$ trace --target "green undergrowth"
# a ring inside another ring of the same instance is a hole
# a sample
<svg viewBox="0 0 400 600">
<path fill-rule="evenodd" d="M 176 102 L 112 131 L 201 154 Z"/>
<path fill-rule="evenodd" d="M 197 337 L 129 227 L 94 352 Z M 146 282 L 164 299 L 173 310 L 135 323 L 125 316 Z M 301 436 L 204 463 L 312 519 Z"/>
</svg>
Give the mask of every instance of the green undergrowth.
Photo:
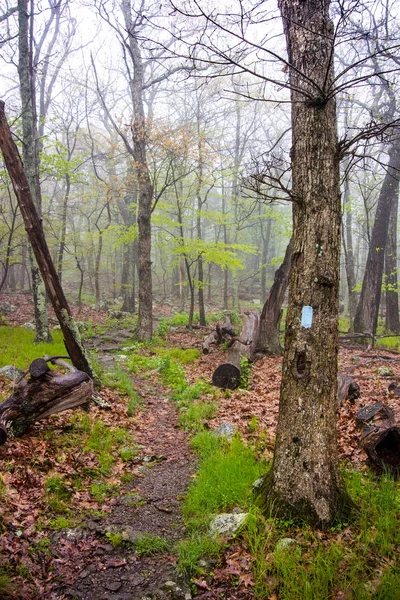
<svg viewBox="0 0 400 600">
<path fill-rule="evenodd" d="M 209 525 L 214 515 L 238 508 L 242 511 L 247 511 L 252 502 L 252 484 L 265 469 L 265 464 L 257 461 L 256 454 L 237 437 L 229 441 L 208 431 L 201 431 L 192 440 L 191 444 L 199 458 L 199 469 L 195 479 L 187 493 L 183 508 L 183 514 L 190 533 L 190 538 L 179 543 L 177 548 L 178 556 L 178 572 L 185 576 L 201 575 L 204 569 L 198 561 L 204 557 L 211 558 L 219 555 L 223 547 L 223 541 L 215 537 L 211 537 L 209 531 Z"/>
<path fill-rule="evenodd" d="M 129 370 L 137 374 L 157 373 L 161 383 L 170 389 L 170 397 L 175 403 L 179 411 L 179 422 L 182 427 L 193 432 L 201 430 L 207 422 L 214 416 L 217 405 L 216 400 L 218 392 L 215 388 L 202 380 L 198 380 L 193 384 L 189 384 L 186 379 L 185 365 L 193 364 L 199 356 L 199 351 L 195 349 L 170 348 L 154 346 L 150 348 L 148 346 L 135 351 L 130 355 L 126 365 Z"/>
<path fill-rule="evenodd" d="M 142 534 L 133 542 L 127 540 L 123 533 L 118 531 L 114 531 L 105 534 L 111 545 L 115 548 L 123 546 L 132 549 L 140 556 L 152 556 L 152 555 L 165 553 L 169 550 L 170 544 L 167 540 L 158 536 L 151 534 Z"/>
<path fill-rule="evenodd" d="M 64 436 L 52 429 L 45 429 L 41 434 L 49 447 L 55 452 L 55 465 L 45 478 L 43 487 L 48 507 L 47 514 L 40 524 L 40 528 L 60 529 L 80 522 L 83 516 L 71 510 L 71 501 L 74 495 L 89 492 L 91 498 L 101 504 L 119 492 L 120 485 L 115 482 L 114 464 L 124 462 L 129 463 L 138 454 L 132 433 L 126 428 L 108 425 L 85 412 L 75 412 L 71 417 L 71 422 Z M 38 458 L 33 456 L 30 463 L 33 468 L 42 467 Z M 57 462 L 60 466 L 60 472 L 57 468 Z M 112 477 L 112 483 L 108 480 Z"/>
<path fill-rule="evenodd" d="M 185 327 L 188 323 L 188 312 L 175 313 L 172 317 L 164 317 L 160 319 L 156 332 L 161 338 L 165 338 L 173 327 Z M 217 311 L 206 315 L 206 321 L 207 325 L 215 323 L 224 319 L 224 311 Z M 232 311 L 230 313 L 231 322 L 233 326 L 241 326 L 241 317 L 239 312 Z M 198 312 L 194 312 L 193 319 L 193 325 L 200 323 L 200 316 Z"/>
<path fill-rule="evenodd" d="M 34 359 L 44 357 L 45 355 L 54 356 L 66 356 L 67 354 L 63 341 L 62 331 L 52 330 L 53 343 L 34 343 L 35 333 L 22 327 L 9 327 L 0 326 L 0 366 L 13 365 L 22 370 L 27 370 L 30 364 Z"/>
<path fill-rule="evenodd" d="M 350 524 L 344 523 L 328 532 L 315 531 L 306 526 L 296 528 L 292 523 L 266 518 L 254 509 L 246 523 L 243 536 L 245 546 L 253 557 L 254 597 L 260 599 L 278 596 L 283 600 L 328 600 L 339 598 L 354 600 L 394 600 L 399 597 L 400 581 L 400 566 L 398 560 L 400 533 L 398 526 L 400 511 L 400 496 L 399 483 L 386 475 L 379 479 L 367 474 L 349 470 L 345 475 L 347 488 L 359 508 L 356 520 Z M 289 543 L 281 543 L 284 538 L 289 539 Z"/>
<path fill-rule="evenodd" d="M 111 372 L 104 373 L 101 379 L 104 385 L 116 390 L 128 397 L 127 413 L 129 417 L 132 417 L 141 405 L 141 399 L 135 388 L 131 378 L 128 373 L 122 369 L 117 367 Z"/>
<path fill-rule="evenodd" d="M 2 570 L 0 570 L 0 597 L 3 599 L 15 597 L 13 594 L 14 590 L 14 586 L 12 585 L 12 581 L 10 577 L 7 573 Z"/>
</svg>

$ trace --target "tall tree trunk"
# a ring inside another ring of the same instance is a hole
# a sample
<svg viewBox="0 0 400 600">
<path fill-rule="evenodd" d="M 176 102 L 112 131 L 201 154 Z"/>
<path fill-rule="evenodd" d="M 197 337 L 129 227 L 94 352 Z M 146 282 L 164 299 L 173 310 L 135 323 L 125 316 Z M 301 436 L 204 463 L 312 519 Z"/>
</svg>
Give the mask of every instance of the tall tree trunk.
<svg viewBox="0 0 400 600">
<path fill-rule="evenodd" d="M 61 227 L 60 244 L 59 244 L 57 260 L 57 272 L 61 284 L 62 282 L 62 273 L 64 252 L 66 247 L 66 241 L 67 219 L 68 204 L 71 184 L 68 172 L 65 177 L 66 186 L 64 196 L 62 208 Z"/>
<path fill-rule="evenodd" d="M 343 209 L 343 213 L 345 216 L 345 222 L 344 227 L 342 224 L 342 238 L 343 242 L 346 277 L 348 296 L 348 305 L 350 325 L 349 331 L 353 331 L 353 326 L 357 303 L 357 298 L 356 293 L 354 290 L 356 282 L 352 234 L 352 215 L 350 202 L 349 183 L 346 177 L 344 186 Z"/>
<path fill-rule="evenodd" d="M 400 163 L 400 145 L 397 141 L 390 149 L 387 169 L 379 195 L 366 264 L 361 293 L 354 321 L 354 331 L 375 334 L 377 329 L 378 316 L 380 303 L 385 251 L 387 240 L 391 209 L 397 198 L 398 194 Z"/>
<path fill-rule="evenodd" d="M 264 509 L 288 518 L 299 519 L 324 528 L 341 519 L 351 504 L 344 489 L 339 472 L 336 432 L 336 404 L 338 333 L 337 328 L 339 284 L 341 207 L 340 202 L 339 161 L 336 125 L 336 102 L 324 96 L 333 84 L 333 56 L 334 26 L 329 16 L 329 0 L 279 0 L 287 46 L 292 107 L 293 248 L 278 424 L 273 465 L 263 484 L 261 499 Z"/>
<path fill-rule="evenodd" d="M 265 303 L 267 298 L 266 297 L 267 263 L 268 256 L 269 244 L 271 236 L 271 231 L 272 219 L 268 218 L 266 225 L 266 229 L 264 233 L 264 225 L 262 221 L 261 224 L 262 250 L 261 282 L 261 302 Z"/>
<path fill-rule="evenodd" d="M 134 165 L 138 188 L 138 267 L 139 305 L 137 335 L 138 339 L 143 341 L 151 339 L 153 328 L 152 285 L 151 252 L 151 221 L 153 194 L 153 185 L 151 181 L 146 155 L 147 133 L 143 99 L 144 87 L 144 70 L 141 53 L 138 41 L 138 37 L 132 17 L 130 0 L 122 0 L 122 9 L 126 27 L 129 37 L 129 44 L 133 68 L 133 76 L 130 85 L 134 117 L 132 128 L 133 150 Z"/>
<path fill-rule="evenodd" d="M 201 191 L 203 180 L 203 152 L 201 134 L 198 120 L 198 150 L 199 154 L 198 173 L 198 181 L 196 194 L 197 198 L 197 213 L 196 222 L 197 236 L 200 241 L 202 238 L 201 214 L 204 201 L 201 196 Z M 204 297 L 204 273 L 202 253 L 198 253 L 198 291 L 199 315 L 200 325 L 205 326 L 206 324 Z"/>
<path fill-rule="evenodd" d="M 13 141 L 4 111 L 4 102 L 0 101 L 0 148 L 3 154 L 6 167 L 14 189 L 27 233 L 44 281 L 51 302 L 63 332 L 65 345 L 73 363 L 77 369 L 85 372 L 94 379 L 95 376 L 80 339 L 79 332 L 74 322 L 66 299 L 59 281 L 55 267 L 50 255 L 48 247 L 45 239 L 41 221 L 35 207 L 30 189 L 16 145 Z"/>
<path fill-rule="evenodd" d="M 394 333 L 400 333 L 399 307 L 398 286 L 397 261 L 397 233 L 399 184 L 399 179 L 397 179 L 394 200 L 392 204 L 389 222 L 388 236 L 385 255 L 385 273 L 386 295 L 386 308 L 385 327 L 386 331 Z"/>
<path fill-rule="evenodd" d="M 257 345 L 257 351 L 267 354 L 280 355 L 282 352 L 279 336 L 279 328 L 281 317 L 282 307 L 289 279 L 291 265 L 292 247 L 292 241 L 291 239 L 286 249 L 284 261 L 275 273 L 274 282 L 271 288 L 267 299 L 263 307 L 260 319 L 259 334 Z"/>
<path fill-rule="evenodd" d="M 28 10 L 28 0 L 18 0 L 19 44 L 19 50 L 18 69 L 20 85 L 20 91 L 22 106 L 23 158 L 26 175 L 36 209 L 41 217 L 41 196 L 39 174 L 39 167 L 38 144 L 34 73 L 32 61 L 32 46 L 33 14 L 29 15 Z M 36 330 L 35 342 L 52 342 L 48 321 L 46 297 L 44 285 L 32 251 L 28 253 L 31 265 L 32 284 Z M 32 28 L 29 33 L 29 24 Z"/>
</svg>

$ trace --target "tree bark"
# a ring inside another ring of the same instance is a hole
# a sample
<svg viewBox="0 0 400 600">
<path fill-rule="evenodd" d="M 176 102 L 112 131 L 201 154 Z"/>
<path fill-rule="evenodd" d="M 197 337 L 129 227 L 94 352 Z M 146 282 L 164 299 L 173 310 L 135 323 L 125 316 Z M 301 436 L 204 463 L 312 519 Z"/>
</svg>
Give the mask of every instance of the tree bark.
<svg viewBox="0 0 400 600">
<path fill-rule="evenodd" d="M 266 354 L 280 355 L 282 352 L 279 336 L 279 328 L 282 311 L 282 306 L 289 280 L 292 252 L 292 240 L 290 240 L 286 250 L 283 262 L 275 274 L 274 281 L 261 313 L 259 335 L 257 343 L 257 351 Z"/>
<path fill-rule="evenodd" d="M 336 102 L 327 94 L 334 81 L 333 62 L 334 26 L 329 16 L 329 1 L 311 0 L 279 0 L 288 52 L 292 108 L 292 152 L 293 247 L 278 423 L 273 465 L 264 480 L 259 501 L 266 512 L 326 528 L 347 514 L 352 504 L 345 490 L 339 473 L 336 432 L 336 402 L 337 380 L 339 270 L 340 262 L 340 221 L 341 217 L 338 149 L 336 125 Z"/>
<path fill-rule="evenodd" d="M 389 159 L 387 169 L 379 195 L 366 264 L 361 293 L 354 321 L 354 331 L 359 333 L 366 332 L 374 335 L 376 334 L 381 293 L 384 260 L 391 209 L 396 200 L 398 192 L 400 164 L 400 145 L 397 141 L 392 147 L 389 153 Z"/>
<path fill-rule="evenodd" d="M 17 148 L 13 140 L 4 112 L 4 102 L 0 101 L 0 147 L 4 157 L 4 161 L 16 195 L 26 230 L 46 287 L 47 292 L 62 330 L 66 347 L 73 363 L 77 369 L 86 372 L 90 377 L 95 378 L 94 374 L 80 339 L 79 332 L 74 322 L 66 299 L 59 281 L 45 238 L 41 222 L 32 199 L 32 195 L 30 189 Z"/>
<path fill-rule="evenodd" d="M 385 282 L 386 290 L 385 295 L 386 305 L 385 328 L 386 332 L 400 333 L 399 307 L 398 286 L 397 259 L 397 232 L 398 210 L 399 180 L 397 179 L 394 201 L 391 208 L 385 256 Z"/>
</svg>

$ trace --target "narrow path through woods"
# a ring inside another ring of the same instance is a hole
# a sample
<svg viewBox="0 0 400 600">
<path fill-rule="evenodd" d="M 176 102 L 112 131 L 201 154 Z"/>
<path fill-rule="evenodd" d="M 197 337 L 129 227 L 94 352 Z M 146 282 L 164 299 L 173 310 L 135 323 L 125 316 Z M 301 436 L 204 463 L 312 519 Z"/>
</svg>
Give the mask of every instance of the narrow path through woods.
<svg viewBox="0 0 400 600">
<path fill-rule="evenodd" d="M 175 570 L 175 558 L 171 551 L 176 541 L 185 536 L 181 515 L 181 501 L 194 468 L 194 460 L 189 448 L 187 434 L 178 427 L 175 407 L 162 390 L 152 382 L 136 380 L 135 387 L 143 398 L 143 410 L 138 413 L 133 425 L 135 440 L 141 450 L 135 461 L 137 474 L 131 483 L 127 485 L 119 497 L 110 500 L 111 512 L 106 518 L 93 519 L 87 522 L 88 530 L 79 529 L 68 532 L 66 537 L 59 535 L 56 562 L 60 568 L 53 575 L 55 580 L 61 576 L 64 583 L 55 585 L 48 600 L 72 598 L 79 600 L 132 600 L 149 598 L 160 600 L 171 598 L 191 599 L 188 587 L 182 582 L 178 582 Z M 140 556 L 134 551 L 124 546 L 113 547 L 105 536 L 113 533 L 122 534 L 126 540 L 133 542 L 140 536 L 156 536 L 168 541 L 168 550 L 153 556 Z M 63 556 L 65 552 L 68 556 L 68 564 L 75 567 L 70 572 L 66 571 Z"/>
</svg>

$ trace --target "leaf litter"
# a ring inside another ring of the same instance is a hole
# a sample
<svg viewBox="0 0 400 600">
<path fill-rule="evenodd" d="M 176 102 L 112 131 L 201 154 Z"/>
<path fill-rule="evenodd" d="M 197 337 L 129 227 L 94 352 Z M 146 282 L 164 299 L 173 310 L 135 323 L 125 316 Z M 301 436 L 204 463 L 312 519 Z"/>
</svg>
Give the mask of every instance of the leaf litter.
<svg viewBox="0 0 400 600">
<path fill-rule="evenodd" d="M 12 575 L 16 599 L 62 600 L 73 597 L 88 600 L 142 598 L 149 594 L 154 598 L 170 598 L 171 594 L 162 587 L 169 578 L 176 582 L 174 553 L 165 552 L 160 556 L 141 556 L 134 550 L 136 536 L 152 534 L 167 540 L 171 550 L 176 541 L 186 534 L 180 515 L 180 504 L 188 483 L 195 473 L 195 461 L 189 449 L 187 434 L 178 427 L 175 409 L 168 399 L 168 389 L 160 385 L 155 372 L 146 379 L 134 375 L 134 382 L 143 402 L 143 408 L 132 418 L 127 416 L 127 397 L 105 387 L 100 394 L 112 404 L 111 410 L 105 411 L 92 404 L 90 414 L 95 422 L 102 422 L 106 428 L 125 428 L 133 434 L 137 454 L 127 463 L 116 453 L 110 474 L 98 481 L 99 458 L 94 451 L 62 443 L 74 430 L 77 411 L 60 413 L 33 425 L 27 434 L 0 447 L 1 503 L 0 530 L 0 568 Z M 232 422 L 243 437 L 258 448 L 261 457 L 272 458 L 278 410 L 281 369 L 281 357 L 265 357 L 253 364 L 249 389 L 221 393 L 216 415 L 205 424 L 212 430 L 227 421 Z M 354 404 L 344 402 L 338 411 L 338 440 L 341 459 L 363 469 L 368 461 L 359 448 L 354 416 L 361 407 L 377 401 L 387 402 L 400 421 L 400 399 L 388 390 L 388 378 L 383 369 L 389 362 L 393 373 L 392 381 L 399 381 L 399 355 L 379 350 L 371 356 L 362 349 L 340 348 L 339 369 L 349 374 L 360 384 L 362 395 Z M 209 577 L 194 580 L 198 598 L 227 598 L 244 600 L 253 597 L 252 557 L 242 542 L 236 540 L 227 546 L 220 564 Z M 216 364 L 223 359 L 223 352 L 218 350 L 186 367 L 187 380 L 192 383 L 200 378 L 209 381 Z M 200 348 L 204 335 L 177 328 L 170 333 L 169 344 L 181 348 Z M 48 487 L 51 476 L 60 486 L 61 505 L 57 506 Z M 129 541 L 112 545 L 112 530 L 125 533 Z M 0 384 L 3 395 L 9 384 L 2 378 Z"/>
</svg>

